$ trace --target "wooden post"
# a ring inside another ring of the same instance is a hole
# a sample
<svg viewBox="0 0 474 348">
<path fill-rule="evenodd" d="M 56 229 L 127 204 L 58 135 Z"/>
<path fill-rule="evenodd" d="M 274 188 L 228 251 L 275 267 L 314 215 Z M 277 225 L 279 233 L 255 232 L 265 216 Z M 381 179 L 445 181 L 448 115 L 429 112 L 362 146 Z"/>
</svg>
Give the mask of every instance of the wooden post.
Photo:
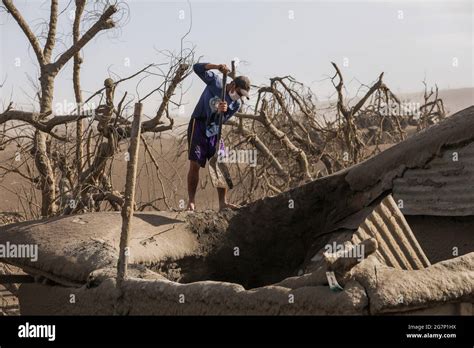
<svg viewBox="0 0 474 348">
<path fill-rule="evenodd" d="M 230 77 L 233 79 L 235 79 L 236 75 L 236 69 L 235 62 L 233 59 L 231 62 L 231 70 Z"/>
<path fill-rule="evenodd" d="M 142 103 L 135 103 L 134 116 L 132 124 L 129 153 L 129 161 L 127 167 L 125 193 L 125 197 L 124 204 L 121 211 L 122 219 L 122 225 L 119 256 L 117 267 L 117 287 L 120 287 L 126 276 L 127 270 L 128 260 L 130 253 L 128 246 L 131 227 L 131 222 L 134 210 L 134 199 L 139 148 L 140 140 Z"/>
</svg>

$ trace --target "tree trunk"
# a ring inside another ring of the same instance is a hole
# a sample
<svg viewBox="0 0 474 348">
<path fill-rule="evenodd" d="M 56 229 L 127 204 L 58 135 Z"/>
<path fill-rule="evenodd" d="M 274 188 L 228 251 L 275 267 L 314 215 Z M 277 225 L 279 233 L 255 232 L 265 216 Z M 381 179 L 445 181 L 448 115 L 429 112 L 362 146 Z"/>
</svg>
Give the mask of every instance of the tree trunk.
<svg viewBox="0 0 474 348">
<path fill-rule="evenodd" d="M 35 133 L 34 143 L 35 157 L 35 163 L 40 175 L 40 186 L 42 193 L 41 216 L 49 216 L 56 213 L 56 189 L 55 176 L 47 150 L 47 145 L 46 145 L 48 134 L 38 130 Z M 40 112 L 43 115 L 51 111 L 52 111 L 52 104 L 54 88 L 54 79 L 55 75 L 43 68 L 41 72 L 41 79 L 40 77 L 41 87 Z"/>
<path fill-rule="evenodd" d="M 125 196 L 124 204 L 121 211 L 122 221 L 122 226 L 120 240 L 120 249 L 117 267 L 117 287 L 120 287 L 127 274 L 127 268 L 129 256 L 129 240 L 132 227 L 131 225 L 131 221 L 134 211 L 135 200 L 134 200 L 136 180 L 138 159 L 140 139 L 142 103 L 135 103 L 134 117 L 132 125 L 132 129 L 131 144 L 129 149 L 130 159 L 127 166 Z"/>
</svg>

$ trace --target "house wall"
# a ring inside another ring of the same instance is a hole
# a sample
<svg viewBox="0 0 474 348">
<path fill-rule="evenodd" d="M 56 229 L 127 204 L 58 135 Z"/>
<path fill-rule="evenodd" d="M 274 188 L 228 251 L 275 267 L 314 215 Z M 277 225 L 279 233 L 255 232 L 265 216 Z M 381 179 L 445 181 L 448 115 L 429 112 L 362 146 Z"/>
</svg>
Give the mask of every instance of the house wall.
<svg viewBox="0 0 474 348">
<path fill-rule="evenodd" d="M 461 217 L 429 216 L 405 216 L 406 219 L 421 247 L 432 264 L 440 261 L 449 259 L 472 252 L 474 251 L 474 216 Z M 457 255 L 453 252 L 457 251 Z"/>
<path fill-rule="evenodd" d="M 130 278 L 124 280 L 120 294 L 113 279 L 107 279 L 95 288 L 76 288 L 46 285 L 35 283 L 25 283 L 20 286 L 19 297 L 21 315 L 111 315 L 116 314 L 139 315 L 367 315 L 368 301 L 364 290 L 360 284 L 354 281 L 347 284 L 344 292 L 332 292 L 328 286 L 305 286 L 294 290 L 280 286 L 270 286 L 246 291 L 238 284 L 208 281 L 184 284 L 161 280 L 149 280 Z"/>
</svg>

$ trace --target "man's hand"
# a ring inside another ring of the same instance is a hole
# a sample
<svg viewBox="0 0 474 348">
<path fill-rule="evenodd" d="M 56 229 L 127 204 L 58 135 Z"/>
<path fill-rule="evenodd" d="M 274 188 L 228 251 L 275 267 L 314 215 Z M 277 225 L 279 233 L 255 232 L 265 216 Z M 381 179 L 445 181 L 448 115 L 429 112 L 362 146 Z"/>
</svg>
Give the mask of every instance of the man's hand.
<svg viewBox="0 0 474 348">
<path fill-rule="evenodd" d="M 217 107 L 218 111 L 218 112 L 223 113 L 227 112 L 227 106 L 228 108 L 227 102 L 223 101 L 221 101 L 220 103 L 219 101 L 218 108 Z"/>
<path fill-rule="evenodd" d="M 225 73 L 230 73 L 231 71 L 227 66 L 226 64 L 220 64 L 218 65 L 214 64 L 210 64 L 210 63 L 205 66 L 206 71 L 207 70 L 209 70 L 216 69 L 220 71 L 220 72 L 224 74 Z"/>
<path fill-rule="evenodd" d="M 226 73 L 230 73 L 231 71 L 227 66 L 226 64 L 220 64 L 218 65 L 218 69 L 222 74 Z"/>
</svg>

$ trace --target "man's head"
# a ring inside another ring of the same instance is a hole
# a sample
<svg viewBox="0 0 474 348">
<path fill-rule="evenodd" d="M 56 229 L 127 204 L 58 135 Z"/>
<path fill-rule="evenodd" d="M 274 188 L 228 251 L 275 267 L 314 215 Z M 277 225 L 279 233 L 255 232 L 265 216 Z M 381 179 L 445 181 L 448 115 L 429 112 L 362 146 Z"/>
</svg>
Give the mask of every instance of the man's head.
<svg viewBox="0 0 474 348">
<path fill-rule="evenodd" d="M 237 76 L 229 85 L 229 95 L 233 100 L 237 100 L 241 98 L 245 97 L 249 100 L 250 80 L 245 76 Z"/>
</svg>

